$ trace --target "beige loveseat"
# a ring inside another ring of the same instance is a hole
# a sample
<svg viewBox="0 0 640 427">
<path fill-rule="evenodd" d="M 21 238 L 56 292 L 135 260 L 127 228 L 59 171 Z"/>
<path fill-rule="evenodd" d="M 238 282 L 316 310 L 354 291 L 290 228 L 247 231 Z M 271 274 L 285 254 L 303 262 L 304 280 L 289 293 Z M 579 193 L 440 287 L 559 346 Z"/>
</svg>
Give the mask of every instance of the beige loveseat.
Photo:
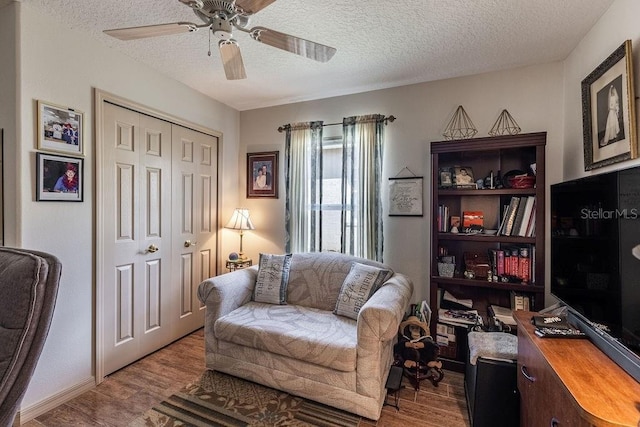
<svg viewBox="0 0 640 427">
<path fill-rule="evenodd" d="M 206 306 L 205 331 L 206 365 L 210 369 L 237 376 L 372 419 L 378 419 L 386 394 L 385 383 L 393 357 L 392 351 L 399 327 L 412 296 L 413 284 L 407 276 L 391 271 L 390 276 L 360 309 L 356 321 L 333 313 L 342 285 L 354 262 L 372 266 L 388 268 L 379 263 L 333 252 L 292 254 L 285 305 L 269 304 L 252 301 L 252 294 L 258 272 L 258 266 L 221 275 L 207 280 L 199 285 L 198 297 Z"/>
</svg>

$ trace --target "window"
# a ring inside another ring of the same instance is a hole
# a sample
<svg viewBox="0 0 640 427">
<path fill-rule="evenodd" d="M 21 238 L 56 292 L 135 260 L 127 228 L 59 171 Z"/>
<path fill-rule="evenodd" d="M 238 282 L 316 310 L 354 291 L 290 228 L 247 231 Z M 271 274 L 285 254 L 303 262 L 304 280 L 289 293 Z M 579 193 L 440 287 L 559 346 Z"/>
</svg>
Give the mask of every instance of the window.
<svg viewBox="0 0 640 427">
<path fill-rule="evenodd" d="M 286 126 L 285 163 L 287 252 L 307 252 L 332 250 L 367 258 L 382 261 L 382 231 L 380 187 L 382 156 L 382 128 L 384 116 L 375 115 L 346 118 L 343 122 L 343 133 L 341 137 L 322 138 L 322 122 L 299 123 Z"/>
</svg>

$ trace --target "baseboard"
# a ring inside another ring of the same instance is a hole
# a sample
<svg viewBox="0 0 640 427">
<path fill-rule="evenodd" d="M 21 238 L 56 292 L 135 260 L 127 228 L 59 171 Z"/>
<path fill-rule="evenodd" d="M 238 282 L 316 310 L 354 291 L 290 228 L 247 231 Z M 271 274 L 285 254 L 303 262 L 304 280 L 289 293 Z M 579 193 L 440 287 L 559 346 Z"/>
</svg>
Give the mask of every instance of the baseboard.
<svg viewBox="0 0 640 427">
<path fill-rule="evenodd" d="M 90 377 L 85 380 L 30 406 L 25 408 L 21 408 L 16 417 L 16 422 L 13 426 L 19 426 L 57 407 L 78 396 L 96 387 L 95 377 Z"/>
</svg>

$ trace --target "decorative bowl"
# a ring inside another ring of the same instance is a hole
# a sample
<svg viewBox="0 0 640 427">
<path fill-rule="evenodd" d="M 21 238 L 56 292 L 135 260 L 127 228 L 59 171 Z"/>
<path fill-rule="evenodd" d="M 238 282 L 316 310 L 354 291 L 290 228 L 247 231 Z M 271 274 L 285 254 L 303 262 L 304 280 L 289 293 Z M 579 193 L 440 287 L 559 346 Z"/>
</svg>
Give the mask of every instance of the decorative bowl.
<svg viewBox="0 0 640 427">
<path fill-rule="evenodd" d="M 510 188 L 519 189 L 533 188 L 535 184 L 536 180 L 536 176 L 522 175 L 518 175 L 510 178 L 509 179 Z"/>
</svg>

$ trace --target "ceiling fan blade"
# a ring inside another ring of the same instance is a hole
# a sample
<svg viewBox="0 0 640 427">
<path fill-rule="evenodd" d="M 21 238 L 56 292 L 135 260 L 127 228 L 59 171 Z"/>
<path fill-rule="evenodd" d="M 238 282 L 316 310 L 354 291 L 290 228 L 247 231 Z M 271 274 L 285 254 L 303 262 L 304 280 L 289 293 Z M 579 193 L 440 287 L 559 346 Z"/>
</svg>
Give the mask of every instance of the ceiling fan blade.
<svg viewBox="0 0 640 427">
<path fill-rule="evenodd" d="M 312 59 L 321 62 L 326 62 L 330 60 L 336 52 L 335 48 L 314 42 L 273 30 L 263 27 L 255 27 L 248 31 L 251 37 L 255 40 L 268 45 Z"/>
<path fill-rule="evenodd" d="M 246 78 L 245 68 L 243 62 L 239 46 L 234 39 L 230 39 L 226 40 L 220 40 L 219 44 L 219 48 L 226 76 L 228 80 L 237 80 Z"/>
<path fill-rule="evenodd" d="M 236 5 L 240 8 L 245 12 L 249 14 L 254 14 L 268 6 L 276 0 L 236 0 Z"/>
<path fill-rule="evenodd" d="M 151 37 L 176 34 L 188 32 L 193 32 L 198 30 L 198 26 L 192 23 L 186 22 L 179 22 L 175 23 L 153 25 L 134 27 L 116 29 L 104 30 L 103 32 L 108 35 L 125 41 Z"/>
</svg>

